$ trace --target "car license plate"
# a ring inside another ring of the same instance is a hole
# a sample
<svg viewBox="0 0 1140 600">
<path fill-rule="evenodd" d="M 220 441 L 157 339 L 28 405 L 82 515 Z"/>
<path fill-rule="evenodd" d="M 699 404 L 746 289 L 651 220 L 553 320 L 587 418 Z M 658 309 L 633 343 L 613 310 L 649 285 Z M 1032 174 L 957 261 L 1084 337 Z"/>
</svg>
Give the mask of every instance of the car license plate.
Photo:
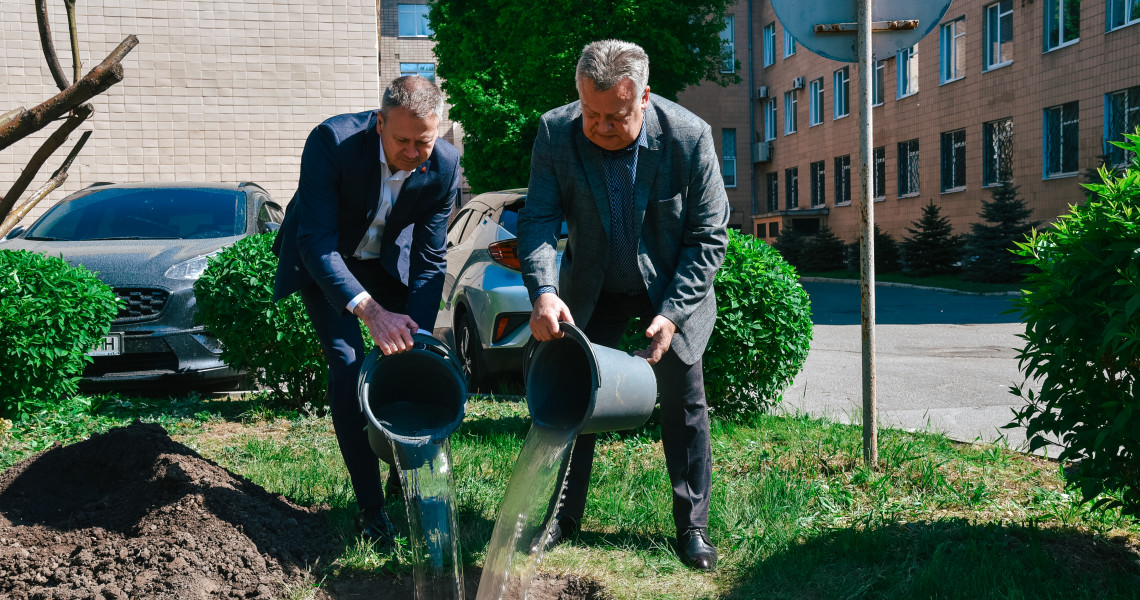
<svg viewBox="0 0 1140 600">
<path fill-rule="evenodd" d="M 123 337 L 121 333 L 114 333 L 104 336 L 88 353 L 89 356 L 116 356 L 122 354 L 123 342 Z"/>
</svg>

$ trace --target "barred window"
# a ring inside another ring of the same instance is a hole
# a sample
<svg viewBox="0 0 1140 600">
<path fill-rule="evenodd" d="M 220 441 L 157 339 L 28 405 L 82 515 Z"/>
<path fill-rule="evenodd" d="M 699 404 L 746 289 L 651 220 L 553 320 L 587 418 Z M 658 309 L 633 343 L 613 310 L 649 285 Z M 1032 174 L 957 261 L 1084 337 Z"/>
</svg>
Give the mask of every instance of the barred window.
<svg viewBox="0 0 1140 600">
<path fill-rule="evenodd" d="M 917 139 L 898 143 L 898 194 L 901 197 L 919 194 L 919 144 Z"/>
<path fill-rule="evenodd" d="M 1004 181 L 1012 181 L 1013 141 L 1012 118 L 983 123 L 983 185 L 987 186 L 999 184 Z"/>
<path fill-rule="evenodd" d="M 768 212 L 776 212 L 779 210 L 778 197 L 778 173 L 774 172 L 766 174 L 766 192 L 767 208 Z"/>
<path fill-rule="evenodd" d="M 876 147 L 873 151 L 874 170 L 873 193 L 875 201 L 885 199 L 885 147 Z"/>
<path fill-rule="evenodd" d="M 851 200 L 850 158 L 850 155 L 846 155 L 834 158 L 835 168 L 835 205 L 849 204 Z"/>
<path fill-rule="evenodd" d="M 1140 125 L 1140 86 L 1137 86 L 1106 95 L 1106 120 L 1104 136 L 1106 143 L 1106 153 L 1108 157 L 1108 163 L 1113 166 L 1124 167 L 1131 159 L 1130 153 L 1126 153 L 1123 149 L 1111 144 L 1112 141 L 1124 141 L 1123 133 L 1134 133 L 1136 128 Z"/>
<path fill-rule="evenodd" d="M 966 146 L 965 129 L 941 133 L 941 192 L 956 191 L 965 188 L 966 182 L 965 150 Z"/>
<path fill-rule="evenodd" d="M 1045 172 L 1046 177 L 1074 174 L 1078 171 L 1078 102 L 1072 102 L 1045 109 L 1045 129 L 1043 137 L 1044 146 Z"/>
<path fill-rule="evenodd" d="M 825 206 L 825 165 L 824 160 L 810 163 L 811 187 L 811 207 Z"/>
<path fill-rule="evenodd" d="M 794 209 L 798 208 L 798 167 L 785 169 L 785 188 L 786 186 L 785 197 L 786 209 Z"/>
</svg>

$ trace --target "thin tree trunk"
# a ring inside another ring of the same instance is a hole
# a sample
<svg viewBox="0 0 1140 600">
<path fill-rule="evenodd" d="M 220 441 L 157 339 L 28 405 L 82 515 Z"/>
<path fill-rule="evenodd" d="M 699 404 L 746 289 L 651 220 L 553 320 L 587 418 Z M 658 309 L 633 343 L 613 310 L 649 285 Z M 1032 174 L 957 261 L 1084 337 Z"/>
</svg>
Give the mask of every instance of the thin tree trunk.
<svg viewBox="0 0 1140 600">
<path fill-rule="evenodd" d="M 50 136 L 44 142 L 32 157 L 8 192 L 0 201 L 0 221 L 5 219 L 23 194 L 34 179 L 39 170 L 47 160 L 68 138 L 83 122 L 93 114 L 94 110 L 90 104 L 85 104 L 76 108 L 68 119 Z"/>
<path fill-rule="evenodd" d="M 53 191 L 65 182 L 68 176 L 68 169 L 91 135 L 91 131 L 85 131 L 62 165 L 53 173 L 52 177 L 15 211 L 6 218 L 0 226 L 0 236 L 4 235 L 23 219 L 28 213 L 33 208 Z"/>
<path fill-rule="evenodd" d="M 76 0 L 64 0 L 67 13 L 73 61 L 74 75 L 74 80 L 77 81 L 81 78 L 82 72 L 82 64 L 79 52 L 78 37 L 75 15 L 75 8 Z"/>
<path fill-rule="evenodd" d="M 55 82 L 61 91 L 69 87 L 69 83 L 59 62 L 51 34 L 47 13 L 47 0 L 36 0 L 36 11 L 41 43 L 47 64 Z"/>
<path fill-rule="evenodd" d="M 0 126 L 0 151 L 17 141 L 41 129 L 54 120 L 68 112 L 122 80 L 124 76 L 121 61 L 138 43 L 138 37 L 132 34 L 128 36 L 106 59 L 76 83 L 31 110 L 23 111 L 10 121 Z"/>
</svg>

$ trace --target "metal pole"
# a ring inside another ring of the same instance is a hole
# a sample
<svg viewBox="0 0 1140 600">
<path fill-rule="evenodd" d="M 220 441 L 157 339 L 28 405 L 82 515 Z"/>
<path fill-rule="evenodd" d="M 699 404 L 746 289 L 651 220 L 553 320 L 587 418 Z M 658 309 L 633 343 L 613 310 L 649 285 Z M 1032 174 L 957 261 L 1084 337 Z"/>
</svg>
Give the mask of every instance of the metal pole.
<svg viewBox="0 0 1140 600">
<path fill-rule="evenodd" d="M 860 127 L 860 181 L 862 193 L 860 246 L 861 250 L 862 349 L 863 435 L 865 463 L 870 467 L 876 466 L 878 461 L 877 438 L 877 414 L 875 358 L 875 291 L 874 268 L 873 178 L 871 171 L 873 164 L 873 129 L 871 88 L 874 69 L 872 57 L 872 0 L 857 0 L 858 20 L 858 44 Z"/>
</svg>

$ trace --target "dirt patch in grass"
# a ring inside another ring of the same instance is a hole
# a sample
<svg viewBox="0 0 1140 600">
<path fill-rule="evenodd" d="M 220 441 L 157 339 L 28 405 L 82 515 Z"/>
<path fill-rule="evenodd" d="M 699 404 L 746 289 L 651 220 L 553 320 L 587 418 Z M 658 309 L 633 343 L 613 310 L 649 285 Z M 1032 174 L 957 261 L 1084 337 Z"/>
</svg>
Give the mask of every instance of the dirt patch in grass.
<svg viewBox="0 0 1140 600">
<path fill-rule="evenodd" d="M 413 580 L 409 577 L 395 578 L 388 576 L 365 577 L 357 576 L 326 583 L 320 592 L 318 598 L 332 600 L 370 600 L 376 598 L 399 600 L 410 600 L 414 598 Z M 592 579 L 575 576 L 561 577 L 538 575 L 533 581 L 526 595 L 527 600 L 607 600 L 611 598 L 600 585 Z M 478 573 L 469 572 L 465 579 L 464 599 L 475 600 L 478 586 Z M 509 586 L 503 596 L 504 600 L 517 600 L 523 597 L 515 585 L 514 590 Z"/>
</svg>

